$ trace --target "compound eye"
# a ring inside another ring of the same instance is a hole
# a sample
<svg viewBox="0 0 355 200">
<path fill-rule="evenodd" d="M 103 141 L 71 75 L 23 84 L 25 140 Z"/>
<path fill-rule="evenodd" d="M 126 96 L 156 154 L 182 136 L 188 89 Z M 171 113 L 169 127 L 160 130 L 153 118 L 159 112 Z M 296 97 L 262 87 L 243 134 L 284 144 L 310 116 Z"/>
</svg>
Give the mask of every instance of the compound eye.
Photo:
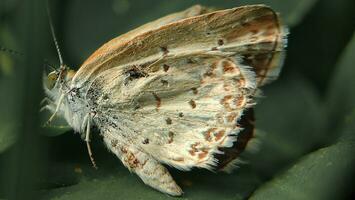
<svg viewBox="0 0 355 200">
<path fill-rule="evenodd" d="M 50 73 L 49 73 L 47 77 L 46 84 L 46 85 L 48 89 L 52 89 L 54 86 L 57 80 L 58 76 L 58 72 L 54 71 Z"/>
</svg>

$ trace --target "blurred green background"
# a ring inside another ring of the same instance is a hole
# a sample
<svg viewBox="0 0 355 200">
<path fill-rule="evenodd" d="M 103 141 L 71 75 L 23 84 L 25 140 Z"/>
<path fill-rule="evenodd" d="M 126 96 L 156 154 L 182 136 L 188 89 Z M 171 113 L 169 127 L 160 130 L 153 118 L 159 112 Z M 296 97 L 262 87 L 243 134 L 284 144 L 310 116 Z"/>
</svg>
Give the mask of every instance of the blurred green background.
<svg viewBox="0 0 355 200">
<path fill-rule="evenodd" d="M 181 10 L 195 4 L 199 4 L 221 8 L 229 8 L 242 5 L 262 3 L 270 6 L 279 12 L 290 30 L 286 61 L 279 80 L 265 87 L 263 92 L 267 98 L 261 98 L 256 108 L 257 125 L 260 144 L 259 151 L 250 155 L 244 155 L 247 162 L 232 174 L 214 173 L 196 169 L 190 172 L 181 172 L 169 169 L 186 194 L 179 199 L 315 199 L 349 199 L 354 195 L 355 129 L 355 37 L 354 33 L 355 21 L 355 0 L 266 0 L 262 1 L 252 0 L 241 1 L 233 0 L 106 0 L 98 1 L 70 0 L 51 0 L 50 5 L 54 24 L 65 63 L 77 69 L 92 52 L 105 42 L 142 24 L 169 13 Z M 0 0 L 0 49 L 0 108 L 0 199 L 175 199 L 145 186 L 136 176 L 129 173 L 113 155 L 106 150 L 98 134 L 92 137 L 92 147 L 99 170 L 93 169 L 87 155 L 85 143 L 67 127 L 41 128 L 42 123 L 39 111 L 39 103 L 43 97 L 41 82 L 45 58 L 54 65 L 58 65 L 57 55 L 50 34 L 46 12 L 46 2 L 33 0 Z M 10 52 L 3 48 L 13 49 L 22 53 Z"/>
</svg>

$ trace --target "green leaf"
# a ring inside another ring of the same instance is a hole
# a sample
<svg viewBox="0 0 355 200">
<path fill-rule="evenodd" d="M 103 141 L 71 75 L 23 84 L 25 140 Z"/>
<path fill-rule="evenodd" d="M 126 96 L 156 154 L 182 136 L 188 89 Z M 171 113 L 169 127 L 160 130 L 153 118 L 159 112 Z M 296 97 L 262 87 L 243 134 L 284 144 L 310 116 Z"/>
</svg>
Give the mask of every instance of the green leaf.
<svg viewBox="0 0 355 200">
<path fill-rule="evenodd" d="M 247 0 L 242 2 L 243 5 L 252 4 L 264 4 L 269 6 L 275 10 L 276 11 L 280 13 L 283 20 L 289 27 L 293 27 L 300 23 L 306 15 L 313 7 L 317 1 L 318 0 L 300 0 L 296 1 L 288 0 Z"/>
<path fill-rule="evenodd" d="M 14 34 L 11 28 L 12 27 L 7 24 L 1 24 L 0 29 L 0 47 L 7 48 L 16 48 L 17 44 L 17 42 L 15 39 Z M 11 56 L 11 53 L 4 51 L 0 50 L 0 76 L 4 75 L 7 76 L 13 75 L 14 69 L 14 59 L 12 54 Z M 0 8 L 0 12 L 1 10 L 3 8 Z"/>
<path fill-rule="evenodd" d="M 306 15 L 313 7 L 316 4 L 317 0 L 304 0 L 294 1 L 290 0 L 286 3 L 282 3 L 280 2 L 285 2 L 287 1 L 273 1 L 270 5 L 280 12 L 281 16 L 285 16 L 284 22 L 290 27 L 293 27 L 301 23 L 303 19 Z"/>
<path fill-rule="evenodd" d="M 307 153 L 311 150 L 324 139 L 324 112 L 319 97 L 310 84 L 300 77 L 295 77 L 282 82 L 280 81 L 274 83 L 269 87 L 265 88 L 263 94 L 268 97 L 259 99 L 260 101 L 256 107 L 256 127 L 261 130 L 267 133 L 257 135 L 261 143 L 259 152 L 250 158 L 255 168 L 263 174 L 268 177 L 288 165 L 294 160 Z"/>
<path fill-rule="evenodd" d="M 354 76 L 355 74 L 355 66 L 354 68 L 355 58 L 354 56 L 355 52 L 355 35 L 354 33 L 351 40 L 342 54 L 339 63 L 337 63 L 336 70 L 334 73 L 333 79 L 330 83 L 330 87 L 328 93 L 327 105 L 329 112 L 328 114 L 329 118 L 329 127 L 331 130 L 335 130 L 340 127 L 347 119 L 351 115 L 355 114 L 355 94 L 354 90 L 355 80 Z"/>
<path fill-rule="evenodd" d="M 13 124 L 9 123 L 5 123 L 1 122 L 0 125 L 0 153 L 4 152 L 7 149 L 13 145 L 17 140 L 17 135 L 15 131 L 15 127 Z"/>
<path fill-rule="evenodd" d="M 13 67 L 13 62 L 9 55 L 5 54 L 0 54 L 0 74 L 9 75 L 12 73 Z"/>
<path fill-rule="evenodd" d="M 347 184 L 351 181 L 351 175 L 355 162 L 354 152 L 355 154 L 355 118 L 351 118 L 353 122 L 349 123 L 340 141 L 333 145 L 325 148 L 320 149 L 306 156 L 296 163 L 291 168 L 257 190 L 254 193 L 250 199 L 254 200 L 263 199 L 271 199 L 276 200 L 293 199 L 297 200 L 310 199 L 314 200 L 343 199 L 346 193 L 353 188 Z"/>
<path fill-rule="evenodd" d="M 0 114 L 1 112 L 0 119 L 0 153 L 4 152 L 4 151 L 12 146 L 17 141 L 18 137 L 17 130 L 18 122 L 15 117 L 17 109 L 16 104 L 16 95 L 15 95 L 13 90 L 11 90 L 11 86 L 13 86 L 14 82 L 12 78 L 10 77 L 4 77 L 0 79 L 0 94 L 3 94 L 2 98 L 0 98 Z M 7 106 L 2 106 L 5 105 Z"/>
<path fill-rule="evenodd" d="M 44 130 L 42 133 L 42 134 L 47 136 L 52 137 L 58 136 L 67 132 L 73 129 L 69 126 L 61 125 L 52 125 L 50 126 L 43 126 Z"/>
</svg>

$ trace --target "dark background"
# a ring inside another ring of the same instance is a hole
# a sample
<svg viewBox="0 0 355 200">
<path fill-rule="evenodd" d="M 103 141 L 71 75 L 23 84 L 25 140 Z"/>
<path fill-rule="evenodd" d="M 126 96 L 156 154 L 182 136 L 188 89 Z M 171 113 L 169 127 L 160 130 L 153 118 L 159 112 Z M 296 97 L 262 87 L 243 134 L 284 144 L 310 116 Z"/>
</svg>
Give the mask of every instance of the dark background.
<svg viewBox="0 0 355 200">
<path fill-rule="evenodd" d="M 290 29 L 286 61 L 279 80 L 265 87 L 263 92 L 267 98 L 261 98 L 256 108 L 257 127 L 260 144 L 259 149 L 256 153 L 243 155 L 248 164 L 242 164 L 240 168 L 231 174 L 212 173 L 205 170 L 194 170 L 190 172 L 181 172 L 171 169 L 174 176 L 185 192 L 184 199 L 346 199 L 351 197 L 354 188 L 355 114 L 354 104 L 355 100 L 355 38 L 354 34 L 355 16 L 355 0 L 266 0 L 262 1 L 250 0 L 245 1 L 227 0 L 168 0 L 111 0 L 95 1 L 73 0 L 49 1 L 54 25 L 65 63 L 75 69 L 96 49 L 109 40 L 138 26 L 164 15 L 184 9 L 197 3 L 218 8 L 227 8 L 256 3 L 264 3 L 278 11 Z M 0 199 L 166 199 L 173 198 L 146 187 L 136 176 L 130 174 L 111 153 L 106 150 L 99 136 L 94 135 L 92 139 L 94 154 L 99 170 L 93 169 L 88 158 L 85 145 L 78 134 L 74 134 L 66 127 L 41 128 L 44 121 L 38 111 L 40 107 L 39 102 L 43 99 L 42 81 L 45 59 L 54 66 L 58 66 L 58 58 L 51 38 L 45 1 L 26 0 L 0 0 L 0 195 Z"/>
</svg>

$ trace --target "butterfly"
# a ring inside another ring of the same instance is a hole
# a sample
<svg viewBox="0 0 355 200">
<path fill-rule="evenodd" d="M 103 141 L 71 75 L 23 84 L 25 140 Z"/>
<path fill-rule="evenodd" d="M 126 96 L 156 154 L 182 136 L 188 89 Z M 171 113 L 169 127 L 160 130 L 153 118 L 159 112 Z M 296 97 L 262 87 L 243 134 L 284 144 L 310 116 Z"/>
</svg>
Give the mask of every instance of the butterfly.
<svg viewBox="0 0 355 200">
<path fill-rule="evenodd" d="M 277 78 L 282 65 L 286 43 L 287 29 L 283 26 L 277 13 L 265 5 L 250 5 L 229 9 L 216 11 L 196 4 L 187 10 L 169 15 L 146 24 L 108 42 L 97 50 L 75 71 L 65 66 L 61 60 L 60 67 L 44 78 L 45 84 L 44 90 L 49 100 L 46 108 L 53 112 L 50 122 L 55 116 L 63 117 L 70 126 L 77 132 L 84 134 L 91 159 L 92 157 L 89 144 L 91 128 L 96 127 L 108 149 L 119 158 L 128 169 L 138 175 L 144 183 L 164 193 L 177 196 L 183 193 L 164 165 L 168 165 L 181 170 L 189 170 L 194 167 L 217 171 L 230 171 L 235 166 L 239 156 L 246 148 L 248 143 L 254 136 L 254 120 L 253 107 L 261 86 Z"/>
</svg>

